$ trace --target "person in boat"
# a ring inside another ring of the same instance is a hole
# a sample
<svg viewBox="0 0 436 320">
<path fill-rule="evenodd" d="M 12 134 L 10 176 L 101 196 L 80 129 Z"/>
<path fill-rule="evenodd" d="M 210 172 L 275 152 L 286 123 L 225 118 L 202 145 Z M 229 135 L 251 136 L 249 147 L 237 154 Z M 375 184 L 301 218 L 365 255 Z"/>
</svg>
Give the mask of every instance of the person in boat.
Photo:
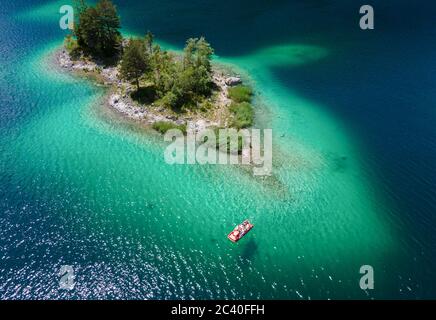
<svg viewBox="0 0 436 320">
<path fill-rule="evenodd" d="M 243 225 L 239 225 L 238 228 L 238 236 L 240 233 L 241 237 L 244 233 L 245 231 L 245 226 Z"/>
</svg>

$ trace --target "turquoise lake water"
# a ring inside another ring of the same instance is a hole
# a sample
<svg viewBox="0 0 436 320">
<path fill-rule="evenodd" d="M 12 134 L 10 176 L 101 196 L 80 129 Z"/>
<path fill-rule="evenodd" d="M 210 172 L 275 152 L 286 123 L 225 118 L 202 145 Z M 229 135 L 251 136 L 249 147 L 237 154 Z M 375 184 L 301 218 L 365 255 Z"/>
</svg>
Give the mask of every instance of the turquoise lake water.
<svg viewBox="0 0 436 320">
<path fill-rule="evenodd" d="M 143 34 L 149 28 L 166 48 L 181 49 L 187 37 L 205 35 L 216 49 L 216 61 L 235 68 L 256 90 L 256 128 L 273 128 L 274 165 L 272 178 L 261 179 L 233 166 L 171 166 L 164 163 L 162 138 L 131 125 L 101 105 L 105 90 L 57 70 L 52 63 L 52 54 L 62 43 L 64 32 L 58 28 L 58 8 L 69 1 L 20 1 L 0 4 L 0 267 L 0 297 L 7 299 L 29 298 L 114 299 L 242 299 L 435 298 L 436 235 L 436 175 L 434 164 L 436 159 L 434 71 L 436 6 L 424 2 L 411 5 L 403 1 L 375 1 L 376 31 L 361 31 L 358 26 L 360 4 L 354 1 L 321 2 L 309 1 L 188 1 L 117 1 L 125 34 Z M 256 227 L 238 244 L 232 244 L 225 235 L 248 217 Z M 73 291 L 59 290 L 58 270 L 63 265 L 74 266 L 76 285 Z M 364 291 L 359 288 L 359 267 L 370 264 L 375 270 L 375 290 Z M 403 19 L 407 9 L 410 19 Z"/>
</svg>

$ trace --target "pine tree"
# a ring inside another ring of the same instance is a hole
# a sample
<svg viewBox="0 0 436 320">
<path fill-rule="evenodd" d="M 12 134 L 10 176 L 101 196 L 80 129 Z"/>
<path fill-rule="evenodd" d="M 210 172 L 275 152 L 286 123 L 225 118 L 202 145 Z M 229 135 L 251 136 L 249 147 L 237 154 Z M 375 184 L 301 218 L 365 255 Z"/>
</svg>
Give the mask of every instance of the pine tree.
<svg viewBox="0 0 436 320">
<path fill-rule="evenodd" d="M 153 52 L 153 47 L 154 35 L 149 31 L 148 30 L 145 36 L 145 44 L 148 51 L 151 55 Z"/>
<path fill-rule="evenodd" d="M 109 0 L 100 0 L 96 6 L 96 10 L 98 14 L 98 29 L 97 38 L 99 48 L 102 54 L 107 56 L 111 56 L 119 50 L 119 46 L 121 41 L 121 35 L 119 31 L 121 26 L 119 17 L 117 13 L 116 8 L 113 3 Z"/>
<path fill-rule="evenodd" d="M 139 39 L 130 39 L 128 44 L 124 51 L 122 58 L 120 69 L 121 76 L 126 80 L 131 81 L 135 81 L 138 91 L 140 87 L 139 80 L 142 75 L 150 69 L 149 58 L 146 53 L 145 48 L 144 42 Z"/>
<path fill-rule="evenodd" d="M 84 0 L 79 0 L 76 4 L 78 15 L 77 22 L 75 26 L 75 33 L 79 46 L 86 52 L 99 57 L 109 57 L 114 55 L 120 50 L 121 36 L 119 31 L 120 25 L 120 19 L 117 13 L 116 8 L 110 0 L 100 0 L 95 7 L 88 7 Z"/>
<path fill-rule="evenodd" d="M 199 39 L 195 38 L 188 39 L 184 51 L 183 70 L 179 78 L 179 86 L 186 89 L 185 91 L 190 91 L 196 95 L 207 95 L 211 92 L 212 74 L 211 58 L 213 54 L 213 50 L 210 45 L 203 36 Z"/>
<path fill-rule="evenodd" d="M 196 43 L 197 39 L 191 38 L 187 40 L 184 50 L 183 69 L 186 69 L 192 66 L 194 61 L 193 61 L 195 53 Z"/>
<path fill-rule="evenodd" d="M 206 41 L 204 37 L 201 37 L 196 43 L 196 47 L 195 45 L 196 51 L 197 61 L 196 66 L 198 67 L 202 66 L 208 71 L 206 72 L 211 72 L 211 59 L 214 52 L 214 51 L 208 42 Z"/>
</svg>

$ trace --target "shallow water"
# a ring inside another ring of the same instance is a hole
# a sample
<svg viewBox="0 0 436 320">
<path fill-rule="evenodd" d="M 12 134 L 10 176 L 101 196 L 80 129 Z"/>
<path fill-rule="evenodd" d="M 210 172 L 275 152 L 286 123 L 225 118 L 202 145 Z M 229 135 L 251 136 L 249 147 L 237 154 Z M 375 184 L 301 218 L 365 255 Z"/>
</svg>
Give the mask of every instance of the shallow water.
<svg viewBox="0 0 436 320">
<path fill-rule="evenodd" d="M 434 297 L 435 227 L 434 161 L 435 157 L 434 110 L 435 95 L 432 91 L 435 45 L 428 40 L 436 33 L 429 21 L 434 5 L 414 6 L 416 23 L 405 22 L 400 31 L 394 28 L 405 5 L 396 0 L 396 13 L 392 13 L 393 2 L 378 3 L 381 30 L 369 35 L 355 28 L 359 5 L 288 1 L 277 1 L 273 4 L 256 1 L 205 3 L 201 1 L 149 1 L 146 5 L 128 1 L 119 4 L 125 34 L 139 34 L 150 28 L 167 48 L 180 48 L 187 37 L 204 34 L 216 49 L 216 60 L 239 70 L 256 89 L 257 127 L 274 129 L 274 177 L 263 181 L 233 166 L 170 166 L 164 163 L 162 140 L 156 135 L 143 133 L 102 109 L 100 103 L 105 90 L 56 70 L 50 62 L 50 55 L 62 42 L 63 32 L 57 28 L 59 2 L 22 1 L 1 4 L 0 35 L 0 179 L 0 294 L 2 298 L 112 298 L 157 299 L 220 298 L 282 298 L 289 299 Z M 227 232 L 247 217 L 256 225 L 249 235 L 235 246 L 226 239 Z M 58 269 L 65 264 L 75 267 L 76 285 L 73 291 L 59 290 Z M 359 288 L 359 268 L 366 263 L 375 268 L 376 290 L 365 292 Z M 419 45 L 419 54 L 409 49 Z M 392 47 L 386 48 L 386 38 Z"/>
</svg>

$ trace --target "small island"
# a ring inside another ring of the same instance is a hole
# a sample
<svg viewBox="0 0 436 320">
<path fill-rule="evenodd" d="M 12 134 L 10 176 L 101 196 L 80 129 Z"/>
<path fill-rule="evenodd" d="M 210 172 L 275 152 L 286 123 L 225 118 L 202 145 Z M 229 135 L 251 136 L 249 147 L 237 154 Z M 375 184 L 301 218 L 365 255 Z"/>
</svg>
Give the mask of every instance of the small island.
<svg viewBox="0 0 436 320">
<path fill-rule="evenodd" d="M 77 0 L 75 8 L 75 21 L 73 33 L 65 37 L 64 48 L 56 55 L 58 64 L 63 68 L 89 78 L 108 87 L 107 104 L 124 116 L 148 125 L 162 134 L 171 129 L 176 128 L 183 131 L 192 130 L 198 132 L 207 128 L 232 128 L 239 129 L 248 128 L 253 125 L 254 115 L 252 104 L 253 90 L 248 86 L 242 85 L 241 78 L 211 63 L 214 50 L 204 37 L 188 39 L 182 54 L 164 50 L 154 42 L 154 36 L 150 31 L 142 38 L 132 37 L 124 40 L 120 32 L 121 24 L 115 5 L 109 0 L 101 0 L 94 6 L 87 5 L 84 0 Z"/>
</svg>

